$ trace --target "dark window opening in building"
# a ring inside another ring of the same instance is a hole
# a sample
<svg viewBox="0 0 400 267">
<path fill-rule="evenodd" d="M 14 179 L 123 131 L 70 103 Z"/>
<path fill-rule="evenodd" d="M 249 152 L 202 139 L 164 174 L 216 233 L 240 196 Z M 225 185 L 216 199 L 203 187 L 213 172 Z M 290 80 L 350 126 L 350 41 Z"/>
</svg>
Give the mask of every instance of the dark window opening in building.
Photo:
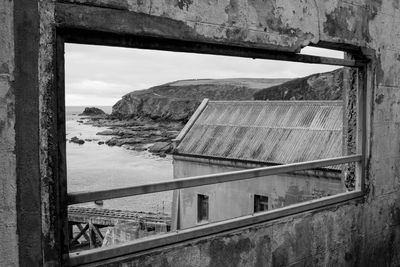
<svg viewBox="0 0 400 267">
<path fill-rule="evenodd" d="M 198 222 L 207 221 L 208 221 L 209 217 L 209 197 L 206 195 L 198 194 L 198 212 L 197 219 L 198 217 Z"/>
<path fill-rule="evenodd" d="M 254 213 L 258 212 L 267 211 L 268 209 L 268 198 L 267 196 L 259 195 L 254 195 Z"/>
</svg>

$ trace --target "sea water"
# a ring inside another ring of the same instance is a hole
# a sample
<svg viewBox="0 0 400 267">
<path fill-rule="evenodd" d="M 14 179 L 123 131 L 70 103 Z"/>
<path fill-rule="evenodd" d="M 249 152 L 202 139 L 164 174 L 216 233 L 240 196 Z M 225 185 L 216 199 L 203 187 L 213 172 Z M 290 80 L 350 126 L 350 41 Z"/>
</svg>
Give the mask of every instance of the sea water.
<svg viewBox="0 0 400 267">
<path fill-rule="evenodd" d="M 123 147 L 100 145 L 97 142 L 104 141 L 112 137 L 108 136 L 95 135 L 96 133 L 108 129 L 105 127 L 97 127 L 79 122 L 80 118 L 79 114 L 83 112 L 84 107 L 75 107 L 66 106 L 66 138 L 70 139 L 75 136 L 81 139 L 90 139 L 93 141 L 87 141 L 82 145 L 67 142 L 66 149 L 68 192 L 91 191 L 125 187 L 129 186 L 138 185 L 160 181 L 167 181 L 173 178 L 172 158 L 169 154 L 164 158 L 153 155 L 146 151 L 139 151 L 129 150 Z M 128 210 L 150 212 L 158 212 L 171 213 L 172 192 L 163 192 L 109 200 L 104 200 L 104 204 L 100 206 L 94 203 L 88 203 L 80 204 L 77 206 L 93 207 L 111 209 Z M 111 113 L 111 107 L 99 107 L 107 113 Z"/>
</svg>

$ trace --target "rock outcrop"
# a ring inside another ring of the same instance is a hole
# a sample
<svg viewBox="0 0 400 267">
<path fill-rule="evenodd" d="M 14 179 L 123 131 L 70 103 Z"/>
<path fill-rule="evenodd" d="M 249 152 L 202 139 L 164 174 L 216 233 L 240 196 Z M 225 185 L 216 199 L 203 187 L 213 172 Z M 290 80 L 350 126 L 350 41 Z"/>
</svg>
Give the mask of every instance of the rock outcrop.
<svg viewBox="0 0 400 267">
<path fill-rule="evenodd" d="M 104 119 L 96 121 L 96 125 L 100 125 L 103 127 L 108 127 L 109 129 L 97 133 L 97 135 L 110 136 L 110 139 L 104 142 L 97 144 L 106 144 L 109 146 L 122 146 L 128 149 L 139 151 L 143 151 L 147 150 L 151 153 L 160 155 L 171 152 L 172 148 L 172 140 L 177 137 L 184 124 L 177 122 L 157 122 L 150 120 L 144 121 L 124 120 L 111 120 Z"/>
<path fill-rule="evenodd" d="M 69 142 L 71 143 L 75 143 L 81 145 L 85 143 L 85 141 L 81 139 L 79 139 L 79 138 L 75 136 L 71 138 Z"/>
<path fill-rule="evenodd" d="M 78 114 L 81 116 L 91 116 L 106 115 L 106 113 L 102 110 L 98 108 L 94 107 L 86 107 L 83 112 L 84 113 Z"/>
<path fill-rule="evenodd" d="M 144 117 L 154 119 L 160 119 L 174 121 L 187 121 L 200 103 L 205 98 L 212 100 L 252 100 L 254 93 L 262 89 L 270 87 L 288 81 L 288 79 L 241 79 L 213 79 L 191 80 L 181 80 L 150 88 L 146 90 L 134 91 L 124 96 L 113 107 L 112 116 L 125 117 L 129 116 L 136 117 Z"/>
</svg>

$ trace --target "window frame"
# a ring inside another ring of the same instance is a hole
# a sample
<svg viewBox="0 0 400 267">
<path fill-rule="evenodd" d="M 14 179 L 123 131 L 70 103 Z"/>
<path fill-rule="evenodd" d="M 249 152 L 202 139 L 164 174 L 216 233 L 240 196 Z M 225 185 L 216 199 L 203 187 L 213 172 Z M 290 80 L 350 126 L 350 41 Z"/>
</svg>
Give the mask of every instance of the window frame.
<svg viewBox="0 0 400 267">
<path fill-rule="evenodd" d="M 111 22 L 109 29 L 97 29 L 95 23 L 96 19 L 90 20 L 86 30 L 76 25 L 74 20 L 68 21 L 64 12 L 65 4 L 56 3 L 56 15 L 60 22 L 57 26 L 56 33 L 56 83 L 57 89 L 54 95 L 55 102 L 52 106 L 54 114 L 57 114 L 57 126 L 55 130 L 58 138 L 56 167 L 59 187 L 57 203 L 60 213 L 57 224 L 63 231 L 63 251 L 65 263 L 72 266 L 100 261 L 145 251 L 150 249 L 249 226 L 260 223 L 308 211 L 320 209 L 353 201 L 362 201 L 365 193 L 365 183 L 367 156 L 367 122 L 369 118 L 367 114 L 367 87 L 372 85 L 367 76 L 370 59 L 364 48 L 347 46 L 343 51 L 349 53 L 347 59 L 339 59 L 299 54 L 278 49 L 272 50 L 231 45 L 182 40 L 168 36 L 154 36 L 145 32 L 122 33 L 113 30 Z M 64 47 L 66 42 L 71 43 L 116 46 L 122 47 L 164 50 L 168 51 L 187 52 L 287 61 L 315 64 L 324 64 L 358 68 L 358 73 L 357 139 L 357 155 L 278 166 L 260 168 L 235 172 L 237 174 L 227 173 L 181 179 L 169 182 L 118 189 L 89 192 L 81 194 L 67 193 L 65 122 L 65 92 Z M 68 253 L 68 205 L 90 201 L 95 198 L 108 199 L 118 197 L 130 196 L 153 192 L 158 192 L 237 180 L 248 179 L 260 176 L 323 166 L 340 164 L 349 162 L 357 162 L 356 181 L 357 190 L 296 204 L 286 207 L 267 211 L 219 222 L 202 225 L 194 228 L 181 230 L 174 232 L 109 248 L 101 248 L 75 253 Z M 77 13 L 73 16 L 80 16 L 80 5 L 67 5 L 76 7 L 69 11 Z M 320 47 L 337 49 L 337 45 L 324 44 Z"/>
</svg>

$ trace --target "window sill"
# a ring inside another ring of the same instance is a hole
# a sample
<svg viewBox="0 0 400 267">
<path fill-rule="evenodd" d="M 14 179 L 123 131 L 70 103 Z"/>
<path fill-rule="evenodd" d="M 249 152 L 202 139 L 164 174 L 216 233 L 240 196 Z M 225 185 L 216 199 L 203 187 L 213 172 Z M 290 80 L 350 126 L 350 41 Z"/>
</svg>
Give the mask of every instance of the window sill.
<svg viewBox="0 0 400 267">
<path fill-rule="evenodd" d="M 181 230 L 162 235 L 135 241 L 128 242 L 124 244 L 108 248 L 99 248 L 86 251 L 71 253 L 69 255 L 69 264 L 73 266 L 106 260 L 113 258 L 132 254 L 160 247 L 190 240 L 210 235 L 232 230 L 238 230 L 241 228 L 250 226 L 255 224 L 267 222 L 272 220 L 313 210 L 318 212 L 325 208 L 329 208 L 333 205 L 340 204 L 344 204 L 351 200 L 362 200 L 364 194 L 360 191 L 353 191 L 322 198 L 292 205 L 285 207 L 259 213 L 214 223 L 203 224 L 193 228 Z"/>
</svg>

